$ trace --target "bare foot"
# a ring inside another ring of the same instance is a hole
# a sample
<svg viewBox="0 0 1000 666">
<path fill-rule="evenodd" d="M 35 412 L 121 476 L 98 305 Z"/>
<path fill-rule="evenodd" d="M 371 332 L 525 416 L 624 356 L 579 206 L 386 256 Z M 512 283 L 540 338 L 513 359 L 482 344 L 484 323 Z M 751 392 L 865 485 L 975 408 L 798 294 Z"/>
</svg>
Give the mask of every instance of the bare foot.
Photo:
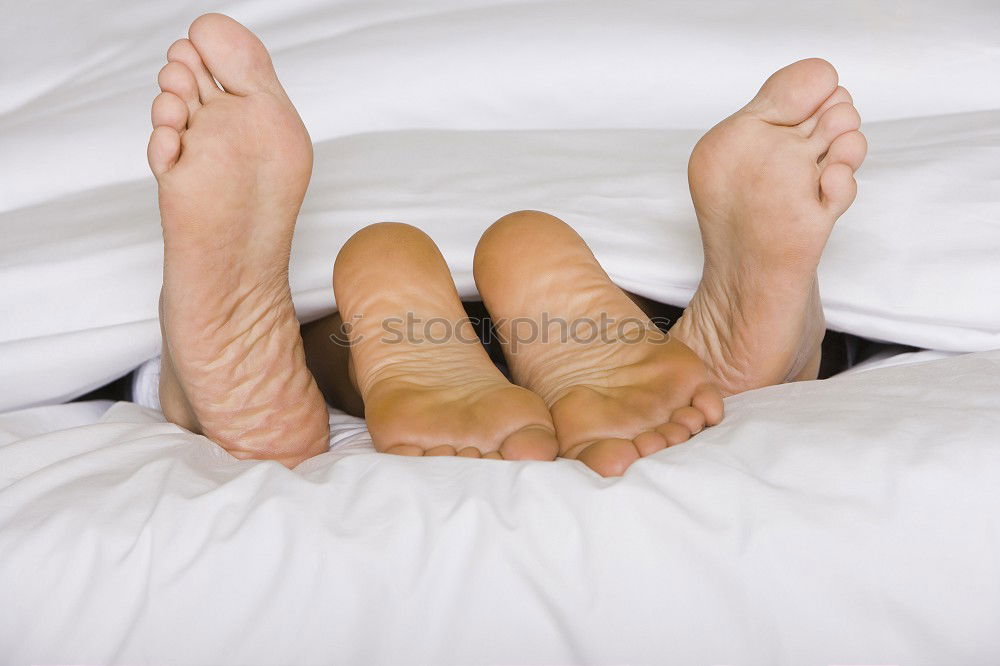
<svg viewBox="0 0 1000 666">
<path fill-rule="evenodd" d="M 159 185 L 159 201 L 165 248 L 164 278 L 160 307 L 164 343 L 160 395 L 167 419 L 205 435 L 237 457 L 275 459 L 289 466 L 328 449 L 327 411 L 306 364 L 287 279 L 289 254 L 295 220 L 310 177 L 312 153 L 309 136 L 278 81 L 263 44 L 242 25 L 223 15 L 207 14 L 190 25 L 189 38 L 176 41 L 168 51 L 168 63 L 158 75 L 162 93 L 154 100 L 148 158 Z"/>
<path fill-rule="evenodd" d="M 465 313 L 445 261 L 431 239 L 418 229 L 404 224 L 384 223 L 364 228 L 347 241 L 336 260 L 333 279 L 337 302 L 343 320 L 348 324 L 353 378 L 364 401 L 366 422 L 377 450 L 404 455 L 451 455 L 513 459 L 553 460 L 559 451 L 549 410 L 536 394 L 510 383 L 490 360 Z"/>
<path fill-rule="evenodd" d="M 549 215 L 532 210 L 507 215 L 487 230 L 476 251 L 474 270 L 477 285 L 497 328 L 515 380 L 540 395 L 551 410 L 562 456 L 579 459 L 603 476 L 620 475 L 634 460 L 691 438 L 705 426 L 720 422 L 724 408 L 718 390 L 709 383 L 709 372 L 696 355 L 682 343 L 660 332 L 634 302 L 612 283 L 582 239 L 569 226 Z"/>
<path fill-rule="evenodd" d="M 765 83 L 755 98 L 745 107 L 709 131 L 694 148 L 689 165 L 690 185 L 704 244 L 705 261 L 702 281 L 686 311 L 671 331 L 705 361 L 725 395 L 788 381 L 817 378 L 825 326 L 815 270 L 835 221 L 852 204 L 857 188 L 852 174 L 862 164 L 868 146 L 859 130 L 860 118 L 847 91 L 837 85 L 838 75 L 829 62 L 810 58 L 776 71 Z"/>
</svg>

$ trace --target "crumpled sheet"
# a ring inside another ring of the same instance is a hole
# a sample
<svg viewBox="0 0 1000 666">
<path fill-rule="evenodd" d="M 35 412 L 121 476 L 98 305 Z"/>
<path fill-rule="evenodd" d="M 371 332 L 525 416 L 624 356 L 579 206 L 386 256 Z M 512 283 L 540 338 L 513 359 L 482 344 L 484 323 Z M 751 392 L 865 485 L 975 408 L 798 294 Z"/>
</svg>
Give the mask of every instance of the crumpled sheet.
<svg viewBox="0 0 1000 666">
<path fill-rule="evenodd" d="M 89 426 L 76 405 L 40 409 L 74 411 L 63 430 L 0 444 L 0 659 L 6 663 L 253 664 L 491 664 L 524 663 L 797 665 L 802 664 L 997 664 L 1000 660 L 1000 397 L 1000 351 L 854 373 L 831 379 L 772 387 L 729 398 L 726 421 L 689 441 L 634 464 L 621 479 L 601 479 L 575 460 L 544 463 L 397 457 L 373 453 L 358 422 L 342 416 L 335 430 L 346 434 L 332 450 L 290 471 L 276 463 L 235 460 L 209 441 L 162 422 L 160 414 L 120 402 Z M 25 433 L 31 414 L 0 417 L 0 434 L 18 427 Z"/>
</svg>

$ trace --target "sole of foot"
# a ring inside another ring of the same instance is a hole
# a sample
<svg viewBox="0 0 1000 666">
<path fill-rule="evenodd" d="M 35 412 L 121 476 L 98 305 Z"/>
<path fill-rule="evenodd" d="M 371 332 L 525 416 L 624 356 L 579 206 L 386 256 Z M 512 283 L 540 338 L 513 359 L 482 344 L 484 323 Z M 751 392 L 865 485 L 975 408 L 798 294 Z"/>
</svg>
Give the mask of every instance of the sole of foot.
<svg viewBox="0 0 1000 666">
<path fill-rule="evenodd" d="M 152 103 L 152 129 L 147 158 L 156 177 L 165 249 L 164 274 L 160 305 L 164 365 L 159 396 L 167 419 L 208 437 L 237 457 L 277 460 L 290 467 L 329 448 L 326 406 L 307 368 L 287 278 L 289 256 L 295 221 L 310 177 L 313 148 L 305 128 L 278 81 L 266 49 L 256 36 L 236 21 L 218 14 L 208 14 L 193 21 L 188 38 L 176 41 L 167 51 L 167 62 L 158 75 L 161 92 Z"/>
<path fill-rule="evenodd" d="M 332 280 L 340 314 L 349 329 L 352 377 L 364 403 L 365 419 L 377 451 L 412 456 L 451 455 L 519 460 L 553 460 L 559 450 L 548 408 L 537 395 L 508 381 L 489 358 L 463 308 L 446 263 L 432 240 L 420 230 L 406 224 L 382 223 L 366 227 L 349 239 L 337 257 Z"/>
<path fill-rule="evenodd" d="M 556 217 L 535 211 L 523 211 L 503 217 L 486 231 L 476 250 L 474 269 L 477 286 L 494 322 L 516 382 L 539 394 L 551 410 L 562 456 L 580 460 L 603 476 L 617 476 L 641 457 L 686 441 L 705 427 L 719 422 L 723 414 L 722 400 L 701 360 L 684 344 L 659 331 L 633 301 L 610 280 L 580 236 Z"/>
<path fill-rule="evenodd" d="M 859 130 L 860 117 L 847 90 L 839 86 L 836 69 L 824 60 L 810 59 L 794 63 L 774 73 L 751 102 L 708 132 L 694 148 L 689 164 L 689 182 L 703 240 L 705 261 L 702 279 L 694 298 L 670 332 L 693 349 L 712 371 L 713 379 L 727 395 L 793 380 L 816 379 L 825 327 L 816 272 L 822 253 L 837 218 L 846 211 L 857 195 L 853 174 L 864 160 L 868 144 Z"/>
</svg>

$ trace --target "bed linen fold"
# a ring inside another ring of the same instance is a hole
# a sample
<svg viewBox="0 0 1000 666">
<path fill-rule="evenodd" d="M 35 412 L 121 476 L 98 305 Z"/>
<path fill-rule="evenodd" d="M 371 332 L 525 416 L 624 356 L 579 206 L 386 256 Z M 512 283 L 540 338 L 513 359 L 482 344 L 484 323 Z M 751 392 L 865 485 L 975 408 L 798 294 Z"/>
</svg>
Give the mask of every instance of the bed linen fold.
<svg viewBox="0 0 1000 666">
<path fill-rule="evenodd" d="M 335 254 L 350 235 L 367 224 L 387 220 L 407 222 L 424 229 L 439 244 L 463 296 L 473 298 L 472 255 L 480 234 L 497 218 L 516 209 L 537 208 L 558 215 L 581 233 L 610 274 L 622 287 L 662 302 L 685 306 L 698 283 L 702 259 L 699 234 L 686 184 L 686 159 L 700 133 L 687 130 L 448 131 L 416 130 L 351 136 L 316 144 L 314 176 L 301 213 L 292 250 L 291 283 L 299 315 L 308 320 L 333 311 L 335 304 L 330 278 Z M 818 272 L 829 327 L 865 337 L 947 351 L 979 351 L 1000 348 L 1000 161 L 1000 111 L 868 124 L 871 154 L 859 174 L 859 199 L 836 226 Z M 157 301 L 162 269 L 162 247 L 152 179 L 107 187 L 0 214 L 5 238 L 0 250 L 0 400 L 0 411 L 72 398 L 120 376 L 158 353 Z"/>
<path fill-rule="evenodd" d="M 602 479 L 577 462 L 521 463 L 439 458 L 412 459 L 375 454 L 357 420 L 334 416 L 339 445 L 290 471 L 276 463 L 235 460 L 209 441 L 162 422 L 160 414 L 119 402 L 97 422 L 0 444 L 0 652 L 9 663 L 336 664 L 588 663 L 797 665 L 806 663 L 993 664 L 1000 660 L 1000 577 L 996 576 L 1000 552 L 1000 352 L 871 370 L 823 381 L 776 386 L 727 399 L 727 420 L 688 442 L 635 463 L 621 479 Z"/>
</svg>

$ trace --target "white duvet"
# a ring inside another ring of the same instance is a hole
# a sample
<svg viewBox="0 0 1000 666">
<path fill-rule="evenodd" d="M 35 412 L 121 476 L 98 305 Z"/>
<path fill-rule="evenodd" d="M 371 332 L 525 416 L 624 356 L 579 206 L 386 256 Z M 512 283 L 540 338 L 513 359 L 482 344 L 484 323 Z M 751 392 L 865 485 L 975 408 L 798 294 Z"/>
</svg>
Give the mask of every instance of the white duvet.
<svg viewBox="0 0 1000 666">
<path fill-rule="evenodd" d="M 3 663 L 246 664 L 603 664 L 791 666 L 831 664 L 994 665 L 1000 662 L 1000 354 L 994 351 L 755 391 L 727 400 L 727 420 L 686 443 L 638 462 L 621 479 L 602 479 L 575 461 L 524 463 L 433 458 L 411 459 L 372 453 L 362 427 L 349 417 L 334 418 L 335 448 L 290 471 L 276 463 L 235 460 L 218 447 L 128 403 L 105 405 L 48 407 L 0 418 L 0 650 Z M 38 435 L 39 422 L 60 422 L 61 431 Z"/>
<path fill-rule="evenodd" d="M 339 246 L 356 228 L 388 218 L 420 225 L 440 243 L 464 295 L 472 295 L 471 256 L 478 235 L 494 218 L 528 206 L 551 211 L 579 229 L 620 285 L 654 298 L 683 306 L 698 282 L 702 254 L 684 177 L 688 151 L 702 131 L 746 101 L 769 72 L 802 56 L 821 55 L 836 63 L 865 117 L 871 155 L 860 173 L 859 201 L 838 224 L 820 270 L 830 327 L 925 348 L 972 351 L 1000 348 L 1000 85 L 1000 15 L 992 1 L 843 4 L 768 2 L 504 2 L 498 0 L 352 3 L 291 0 L 282 3 L 232 2 L 222 8 L 260 32 L 316 143 L 316 168 L 295 241 L 292 276 L 297 306 L 305 318 L 333 310 L 330 268 Z M 60 2 L 42 0 L 16 8 L 0 27 L 0 411 L 68 400 L 125 373 L 158 352 L 156 309 L 162 251 L 152 182 L 144 158 L 149 106 L 165 48 L 206 5 L 198 3 Z"/>
</svg>

